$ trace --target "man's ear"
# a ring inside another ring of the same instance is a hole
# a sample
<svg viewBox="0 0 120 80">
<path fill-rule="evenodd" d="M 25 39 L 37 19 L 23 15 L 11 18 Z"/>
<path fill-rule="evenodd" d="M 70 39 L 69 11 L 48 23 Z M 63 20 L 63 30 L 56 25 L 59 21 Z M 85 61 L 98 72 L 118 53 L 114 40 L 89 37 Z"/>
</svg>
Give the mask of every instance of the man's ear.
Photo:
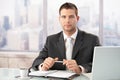
<svg viewBox="0 0 120 80">
<path fill-rule="evenodd" d="M 77 21 L 80 20 L 80 16 L 77 16 Z"/>
</svg>

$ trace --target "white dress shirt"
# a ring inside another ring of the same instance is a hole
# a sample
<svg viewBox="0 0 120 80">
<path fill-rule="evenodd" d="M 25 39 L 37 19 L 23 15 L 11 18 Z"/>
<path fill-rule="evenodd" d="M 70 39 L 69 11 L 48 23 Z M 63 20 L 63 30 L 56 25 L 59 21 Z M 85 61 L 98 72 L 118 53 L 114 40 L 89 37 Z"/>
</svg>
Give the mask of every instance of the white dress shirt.
<svg viewBox="0 0 120 80">
<path fill-rule="evenodd" d="M 78 29 L 76 29 L 75 33 L 68 37 L 63 31 L 63 33 L 65 44 L 66 49 L 67 47 L 67 43 L 66 45 L 67 38 L 71 38 L 72 40 L 72 46 L 74 46 L 76 38 L 78 31 Z M 72 55 L 70 56 L 71 55 L 66 55 L 67 58 L 68 56 L 71 57 L 72 59 Z M 72 50 L 73 50 L 73 49 L 72 48 Z"/>
<path fill-rule="evenodd" d="M 68 36 L 72 38 L 72 42 L 73 46 L 74 46 L 77 35 L 78 31 L 78 29 L 76 29 L 75 33 L 74 33 L 70 36 Z M 65 47 L 66 45 L 66 41 L 68 37 L 63 31 L 64 42 L 65 40 Z M 79 67 L 81 68 L 83 73 L 85 72 L 84 66 L 83 68 L 80 64 Z M 65 55 L 71 57 L 72 60 L 72 54 L 71 56 L 69 55 Z M 73 49 L 72 48 L 72 50 L 73 50 Z"/>
</svg>

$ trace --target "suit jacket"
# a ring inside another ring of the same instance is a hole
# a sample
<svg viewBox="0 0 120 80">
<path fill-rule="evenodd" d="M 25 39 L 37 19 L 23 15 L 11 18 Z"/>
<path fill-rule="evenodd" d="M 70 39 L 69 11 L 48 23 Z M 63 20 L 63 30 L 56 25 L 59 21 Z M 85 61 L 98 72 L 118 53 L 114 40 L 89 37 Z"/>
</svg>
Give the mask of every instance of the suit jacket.
<svg viewBox="0 0 120 80">
<path fill-rule="evenodd" d="M 86 72 L 91 72 L 92 65 L 93 55 L 94 48 L 95 46 L 99 46 L 100 44 L 99 45 L 99 40 L 97 36 L 90 34 L 87 33 L 83 31 L 78 30 L 78 32 L 75 43 L 73 47 L 72 59 L 76 60 L 77 64 L 83 66 L 85 68 Z M 44 47 L 37 58 L 34 61 L 32 67 L 33 69 L 38 70 L 38 66 L 43 62 L 45 58 L 50 57 L 54 58 L 56 57 L 60 58 L 58 59 L 61 60 L 66 59 L 65 50 L 65 42 L 63 36 L 63 32 L 60 32 L 60 33 L 53 35 L 47 37 L 46 43 Z M 66 67 L 61 65 L 56 63 L 56 65 L 55 63 L 51 69 L 66 69 L 64 68 Z"/>
</svg>

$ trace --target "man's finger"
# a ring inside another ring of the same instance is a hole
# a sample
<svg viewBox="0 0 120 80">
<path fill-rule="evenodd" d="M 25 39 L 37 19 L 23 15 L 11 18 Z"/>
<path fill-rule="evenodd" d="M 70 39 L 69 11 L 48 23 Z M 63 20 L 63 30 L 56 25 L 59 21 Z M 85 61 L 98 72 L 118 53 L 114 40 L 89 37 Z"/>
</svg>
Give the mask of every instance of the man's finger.
<svg viewBox="0 0 120 80">
<path fill-rule="evenodd" d="M 57 56 L 54 60 L 54 61 L 58 61 L 58 57 Z"/>
<path fill-rule="evenodd" d="M 63 65 L 66 65 L 67 61 L 66 59 L 63 59 Z"/>
</svg>

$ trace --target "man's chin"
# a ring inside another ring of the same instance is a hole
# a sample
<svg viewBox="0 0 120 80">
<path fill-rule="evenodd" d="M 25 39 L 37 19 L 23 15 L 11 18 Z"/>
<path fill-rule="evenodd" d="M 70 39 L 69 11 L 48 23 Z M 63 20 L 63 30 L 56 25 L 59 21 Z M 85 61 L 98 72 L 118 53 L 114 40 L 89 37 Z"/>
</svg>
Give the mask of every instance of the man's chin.
<svg viewBox="0 0 120 80">
<path fill-rule="evenodd" d="M 70 29 L 68 29 L 63 31 L 67 32 L 72 32 L 72 30 Z"/>
<path fill-rule="evenodd" d="M 67 28 L 68 29 L 64 29 L 64 31 L 71 31 L 71 29 Z"/>
</svg>

